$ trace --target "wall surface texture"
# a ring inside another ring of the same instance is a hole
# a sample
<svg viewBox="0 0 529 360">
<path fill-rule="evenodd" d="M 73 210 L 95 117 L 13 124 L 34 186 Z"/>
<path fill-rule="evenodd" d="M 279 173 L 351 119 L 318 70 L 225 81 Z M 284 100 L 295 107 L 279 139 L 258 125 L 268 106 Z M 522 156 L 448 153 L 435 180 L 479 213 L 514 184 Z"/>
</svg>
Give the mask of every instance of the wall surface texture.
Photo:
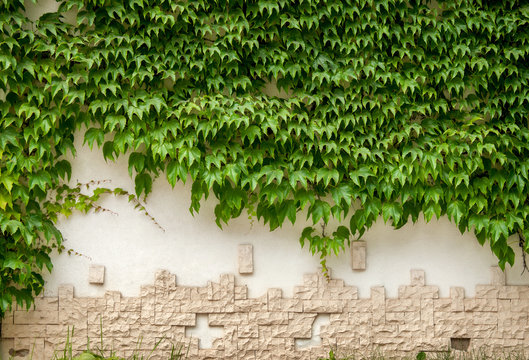
<svg viewBox="0 0 529 360">
<path fill-rule="evenodd" d="M 517 251 L 516 264 L 502 273 L 494 266 L 497 262 L 488 247 L 481 247 L 471 233 L 461 234 L 445 217 L 426 224 L 422 219 L 397 230 L 380 220 L 361 238 L 365 241 L 365 270 L 352 265 L 351 249 L 327 260 L 333 275 L 327 280 L 319 270 L 319 259 L 300 247 L 298 238 L 306 224 L 302 213 L 294 226 L 288 224 L 272 232 L 257 219 L 244 216 L 219 229 L 214 221 L 214 199 L 205 201 L 199 214 L 190 215 L 190 182 L 170 188 L 163 173 L 153 184 L 153 191 L 144 202 L 149 217 L 138 211 L 125 198 L 108 196 L 101 201 L 104 212 L 74 215 L 60 220 L 58 226 L 64 236 L 67 252 L 53 254 L 54 272 L 46 275 L 46 290 L 31 312 L 16 308 L 2 322 L 0 350 L 1 359 L 9 359 L 9 352 L 17 360 L 29 358 L 32 351 L 34 360 L 47 359 L 64 345 L 68 331 L 74 328 L 73 348 L 85 350 L 88 337 L 92 347 L 97 347 L 102 330 L 106 347 L 126 356 L 136 348 L 151 350 L 160 339 L 157 356 L 167 353 L 170 342 L 183 344 L 191 359 L 315 359 L 334 349 L 341 353 L 376 349 L 415 356 L 416 352 L 480 347 L 529 350 L 529 273 L 523 273 L 516 238 L 510 240 Z M 72 184 L 93 182 L 108 188 L 121 187 L 132 193 L 135 185 L 129 176 L 127 159 L 123 156 L 113 163 L 104 162 L 100 149 L 90 150 L 83 145 L 81 132 L 76 138 L 77 157 L 72 160 Z M 34 20 L 42 13 L 56 9 L 54 0 L 45 0 L 27 11 Z M 95 186 L 86 186 L 87 193 Z"/>
</svg>

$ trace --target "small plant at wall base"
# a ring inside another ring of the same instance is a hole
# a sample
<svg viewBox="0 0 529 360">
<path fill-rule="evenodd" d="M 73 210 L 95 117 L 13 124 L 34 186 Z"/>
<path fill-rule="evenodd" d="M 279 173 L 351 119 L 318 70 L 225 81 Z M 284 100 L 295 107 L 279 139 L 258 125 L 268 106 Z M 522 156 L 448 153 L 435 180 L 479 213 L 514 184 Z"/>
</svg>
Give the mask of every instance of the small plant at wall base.
<svg viewBox="0 0 529 360">
<path fill-rule="evenodd" d="M 192 180 L 191 211 L 199 211 L 201 201 L 212 193 L 219 200 L 214 213 L 219 226 L 249 209 L 273 229 L 288 221 L 294 223 L 302 210 L 315 225 L 304 230 L 300 238 L 325 263 L 325 255 L 343 250 L 352 236 L 361 237 L 379 217 L 398 228 L 423 216 L 428 221 L 446 215 L 462 232 L 472 231 L 482 245 L 487 242 L 503 267 L 514 262 L 514 251 L 507 239 L 516 234 L 523 251 L 528 252 L 529 112 L 529 7 L 522 1 L 453 0 L 432 2 L 413 0 L 229 1 L 63 0 L 57 13 L 46 14 L 33 24 L 25 17 L 23 0 L 3 0 L 0 4 L 0 275 L 0 310 L 7 310 L 13 298 L 28 305 L 42 287 L 41 269 L 50 265 L 48 250 L 61 241 L 45 203 L 47 193 L 59 187 L 71 170 L 63 155 L 73 151 L 74 131 L 87 127 L 84 138 L 89 147 L 99 146 L 105 159 L 113 160 L 126 154 L 137 196 L 150 194 L 154 177 L 165 176 L 171 185 Z M 72 10 L 76 17 L 74 25 L 62 22 L 61 14 Z M 277 85 L 281 96 L 272 96 L 263 89 Z M 342 220 L 351 219 L 331 230 L 330 219 Z M 314 227 L 322 222 L 327 227 L 324 234 Z"/>
</svg>

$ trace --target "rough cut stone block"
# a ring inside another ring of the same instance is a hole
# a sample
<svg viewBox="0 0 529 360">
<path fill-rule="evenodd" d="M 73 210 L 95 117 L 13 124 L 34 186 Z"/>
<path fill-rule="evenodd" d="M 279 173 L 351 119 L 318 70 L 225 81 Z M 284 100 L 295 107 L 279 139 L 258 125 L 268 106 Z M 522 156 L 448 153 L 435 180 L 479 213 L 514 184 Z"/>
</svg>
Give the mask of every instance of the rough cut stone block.
<svg viewBox="0 0 529 360">
<path fill-rule="evenodd" d="M 223 314 L 217 313 L 219 314 L 208 314 L 208 322 L 209 326 L 220 326 L 231 325 L 248 324 L 248 314 L 242 313 L 227 313 Z"/>
<path fill-rule="evenodd" d="M 411 281 L 411 285 L 414 286 L 423 286 L 426 284 L 425 279 L 425 274 L 424 270 L 411 270 L 410 273 Z"/>
<path fill-rule="evenodd" d="M 65 300 L 69 300 L 73 299 L 74 293 L 74 289 L 73 285 L 65 284 L 59 286 L 58 291 L 59 303 L 60 305 L 60 301 Z"/>
<path fill-rule="evenodd" d="M 371 299 L 373 306 L 373 325 L 381 325 L 385 324 L 385 316 L 386 312 L 385 303 L 386 302 L 385 297 L 385 288 L 382 286 L 375 287 L 371 287 Z"/>
<path fill-rule="evenodd" d="M 161 291 L 174 289 L 176 286 L 176 275 L 170 273 L 169 271 L 165 270 L 158 270 L 155 274 L 155 286 L 157 291 Z"/>
<path fill-rule="evenodd" d="M 366 270 L 366 241 L 353 241 L 351 245 L 351 249 L 352 267 L 353 270 Z"/>
<path fill-rule="evenodd" d="M 313 312 L 320 313 L 338 313 L 342 312 L 347 302 L 343 300 L 304 300 L 303 303 L 303 312 L 315 313 Z"/>
<path fill-rule="evenodd" d="M 298 286 L 294 287 L 294 297 L 297 298 L 305 300 L 314 299 L 318 298 L 317 297 L 318 291 L 317 287 L 303 286 Z"/>
<path fill-rule="evenodd" d="M 43 324 L 41 325 L 54 324 L 59 324 L 59 313 L 57 310 L 53 311 L 40 311 L 34 310 L 32 311 L 15 311 L 14 320 L 14 324 L 32 324 L 36 325 Z"/>
<path fill-rule="evenodd" d="M 244 286 L 236 286 L 235 289 L 235 300 L 244 300 L 248 298 L 248 289 L 246 285 L 242 285 Z"/>
<path fill-rule="evenodd" d="M 57 297 L 37 297 L 34 299 L 35 303 L 35 310 L 46 311 L 58 311 L 59 307 L 59 302 Z"/>
<path fill-rule="evenodd" d="M 252 274 L 254 270 L 253 259 L 253 245 L 249 244 L 240 244 L 238 247 L 238 268 L 239 274 Z"/>
<path fill-rule="evenodd" d="M 435 299 L 439 298 L 439 288 L 436 286 L 399 286 L 398 292 L 399 294 L 398 298 L 412 298 L 431 299 Z"/>
<path fill-rule="evenodd" d="M 257 313 L 249 313 L 248 322 L 252 324 L 265 325 L 275 325 L 288 324 L 289 320 L 288 313 L 284 312 L 261 312 Z"/>
<path fill-rule="evenodd" d="M 101 265 L 90 264 L 89 269 L 89 279 L 88 279 L 90 284 L 99 285 L 100 285 L 104 284 L 105 276 L 105 267 Z"/>
<path fill-rule="evenodd" d="M 499 266 L 492 266 L 491 269 L 491 285 L 500 285 L 502 286 L 506 284 L 506 279 L 505 274 L 501 269 Z"/>
<path fill-rule="evenodd" d="M 475 298 L 498 298 L 499 296 L 500 287 L 499 286 L 491 285 L 476 285 L 475 289 L 476 294 Z"/>
<path fill-rule="evenodd" d="M 470 312 L 483 312 L 492 311 L 494 312 L 498 310 L 498 299 L 464 299 L 464 303 L 465 311 Z"/>
<path fill-rule="evenodd" d="M 258 325 L 256 324 L 241 324 L 239 325 L 238 326 L 238 337 L 241 338 L 258 338 Z"/>
<path fill-rule="evenodd" d="M 451 305 L 451 310 L 455 312 L 459 312 L 464 311 L 464 288 L 462 287 L 451 287 L 450 289 Z"/>
</svg>

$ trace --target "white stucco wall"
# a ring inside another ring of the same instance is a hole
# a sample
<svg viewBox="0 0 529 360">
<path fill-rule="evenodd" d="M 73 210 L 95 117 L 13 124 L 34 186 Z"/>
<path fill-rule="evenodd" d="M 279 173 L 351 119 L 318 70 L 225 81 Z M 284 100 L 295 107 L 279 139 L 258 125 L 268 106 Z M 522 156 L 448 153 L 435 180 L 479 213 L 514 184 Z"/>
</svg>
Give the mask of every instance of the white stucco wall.
<svg viewBox="0 0 529 360">
<path fill-rule="evenodd" d="M 107 290 L 119 290 L 126 296 L 138 296 L 140 285 L 152 283 L 155 270 L 166 269 L 177 275 L 177 283 L 184 285 L 205 285 L 208 280 L 217 281 L 221 273 L 237 273 L 237 246 L 242 243 L 253 243 L 255 270 L 252 275 L 237 275 L 239 284 L 247 284 L 251 297 L 263 295 L 269 287 L 283 288 L 285 296 L 290 296 L 294 286 L 302 284 L 303 274 L 317 271 L 320 260 L 299 246 L 299 235 L 306 224 L 303 216 L 294 227 L 288 223 L 273 232 L 255 219 L 253 226 L 244 214 L 220 230 L 215 223 L 213 210 L 216 202 L 213 196 L 202 206 L 200 213 L 193 216 L 189 213 L 190 197 L 190 184 L 178 184 L 173 190 L 162 175 L 154 183 L 152 192 L 147 199 L 146 208 L 166 232 L 161 229 L 123 197 L 106 196 L 100 203 L 112 212 L 82 214 L 77 213 L 66 219 L 61 219 L 58 225 L 65 238 L 64 245 L 82 255 L 53 254 L 54 272 L 46 277 L 46 295 L 55 295 L 59 284 L 66 283 L 74 284 L 78 296 L 100 296 Z M 367 269 L 363 271 L 351 271 L 349 252 L 329 258 L 328 264 L 332 269 L 333 277 L 344 279 L 347 284 L 359 286 L 359 297 L 369 297 L 370 286 L 385 285 L 388 297 L 397 296 L 398 285 L 409 284 L 409 269 L 425 269 L 428 283 L 440 286 L 440 297 L 449 296 L 449 286 L 463 286 L 467 296 L 473 296 L 475 284 L 487 284 L 490 279 L 490 266 L 498 263 L 486 244 L 482 248 L 471 233 L 461 235 L 455 226 L 445 218 L 427 224 L 422 221 L 396 230 L 381 220 L 362 237 L 367 243 Z M 90 150 L 82 144 L 82 138 L 79 134 L 76 138 L 77 156 L 72 163 L 72 182 L 107 181 L 101 185 L 112 188 L 121 187 L 133 193 L 134 184 L 127 171 L 127 160 L 124 156 L 116 162 L 105 162 L 99 149 Z M 103 286 L 88 284 L 88 268 L 90 263 L 106 265 L 106 280 Z M 529 284 L 529 274 L 521 275 L 521 257 L 518 253 L 516 266 L 507 269 L 508 284 Z"/>
</svg>

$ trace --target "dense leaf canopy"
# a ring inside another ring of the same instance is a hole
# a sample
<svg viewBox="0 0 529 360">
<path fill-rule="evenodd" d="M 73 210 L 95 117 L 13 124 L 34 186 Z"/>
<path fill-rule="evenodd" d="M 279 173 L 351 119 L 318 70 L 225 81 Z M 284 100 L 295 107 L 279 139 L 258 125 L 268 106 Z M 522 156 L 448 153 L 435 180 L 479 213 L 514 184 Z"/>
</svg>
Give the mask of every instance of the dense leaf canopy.
<svg viewBox="0 0 529 360">
<path fill-rule="evenodd" d="M 46 14 L 33 24 L 23 15 L 23 0 L 0 0 L 0 130 L 0 309 L 7 309 L 14 295 L 19 302 L 27 301 L 42 288 L 41 269 L 51 264 L 47 253 L 61 236 L 53 225 L 57 214 L 75 206 L 76 201 L 50 202 L 45 195 L 59 188 L 71 169 L 64 155 L 73 149 L 73 133 L 84 125 L 86 143 L 99 146 L 106 160 L 127 155 L 138 195 L 151 192 L 153 178 L 162 175 L 173 185 L 179 181 L 192 181 L 192 211 L 199 211 L 201 200 L 213 192 L 219 203 L 214 211 L 219 225 L 249 210 L 273 229 L 305 212 L 315 225 L 304 230 L 300 241 L 322 257 L 342 249 L 353 236 L 359 238 L 380 216 L 397 228 L 422 216 L 427 220 L 446 215 L 463 231 L 473 231 L 481 243 L 489 243 L 501 266 L 514 261 L 514 252 L 507 238 L 517 233 L 526 252 L 529 248 L 528 190 L 529 174 L 529 6 L 522 1 L 453 0 L 430 2 L 411 0 L 273 0 L 267 1 L 215 0 L 63 0 L 57 13 Z M 327 224 L 333 218 L 344 225 L 321 232 L 318 223 Z M 62 21 L 64 11 L 75 17 L 73 25 Z"/>
</svg>

